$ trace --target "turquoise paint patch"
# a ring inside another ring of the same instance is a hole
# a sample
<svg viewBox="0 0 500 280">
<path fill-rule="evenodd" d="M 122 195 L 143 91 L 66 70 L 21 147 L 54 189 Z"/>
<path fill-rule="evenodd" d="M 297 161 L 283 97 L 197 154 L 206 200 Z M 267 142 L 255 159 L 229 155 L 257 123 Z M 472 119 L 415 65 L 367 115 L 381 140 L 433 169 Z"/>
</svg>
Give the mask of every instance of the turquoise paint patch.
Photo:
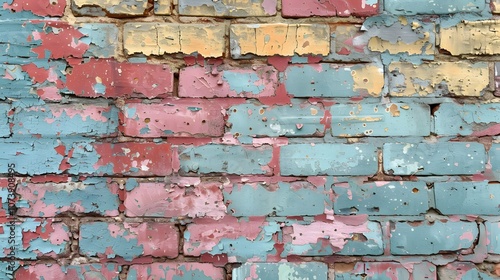
<svg viewBox="0 0 500 280">
<path fill-rule="evenodd" d="M 203 145 L 205 146 L 189 147 L 180 150 L 180 170 L 184 172 L 192 172 L 200 174 L 215 173 L 242 174 L 266 174 L 266 169 L 272 157 L 272 147 L 264 146 L 258 149 L 254 148 L 248 148 L 240 146 L 224 145 Z"/>
<path fill-rule="evenodd" d="M 308 279 L 323 280 L 327 280 L 328 268 L 325 263 L 315 262 L 309 262 L 305 263 L 246 263 L 239 267 L 232 270 L 232 280 L 247 279 L 255 279 L 255 274 L 260 279 L 292 280 L 304 280 Z"/>
<path fill-rule="evenodd" d="M 104 95 L 106 91 L 106 86 L 104 84 L 100 83 L 97 83 L 92 86 L 93 89 L 96 93 Z"/>
<path fill-rule="evenodd" d="M 456 103 L 442 103 L 434 114 L 434 121 L 435 127 L 434 132 L 439 135 L 470 135 L 475 131 L 481 130 L 481 125 L 483 125 L 482 129 L 486 129 L 490 125 L 500 123 L 500 104 L 496 103 L 486 104 L 465 104 L 461 105 Z"/>
<path fill-rule="evenodd" d="M 431 144 L 423 143 L 414 144 L 408 143 L 392 143 L 384 144 L 383 149 L 383 163 L 384 171 L 389 174 L 400 175 L 456 175 L 475 174 L 484 171 L 486 159 L 484 146 L 482 144 L 473 142 L 450 142 L 446 143 L 435 143 Z"/>
<path fill-rule="evenodd" d="M 488 153 L 491 166 L 494 179 L 498 181 L 500 181 L 500 144 L 493 144 L 488 152 Z"/>
<path fill-rule="evenodd" d="M 255 187 L 248 185 L 239 186 L 234 185 L 231 193 L 224 192 L 224 199 L 227 203 L 228 211 L 233 216 L 266 216 L 271 214 L 274 216 L 302 216 L 306 215 L 311 216 L 323 214 L 325 210 L 325 202 L 329 197 L 323 186 L 316 188 L 305 182 L 299 183 L 303 187 L 298 189 L 296 184 L 292 189 L 290 183 L 279 182 L 277 190 L 273 191 L 267 190 L 265 185 L 259 184 Z M 301 207 L 296 206 L 301 205 Z"/>
<path fill-rule="evenodd" d="M 79 25 L 82 26 L 77 29 L 85 36 L 79 40 L 90 46 L 84 55 L 86 57 L 97 57 L 101 58 L 114 57 L 116 52 L 116 42 L 118 42 L 118 28 L 115 24 L 101 23 L 87 23 Z"/>
<path fill-rule="evenodd" d="M 500 197 L 500 184 L 490 184 L 486 181 L 480 182 L 458 182 L 434 183 L 434 189 L 436 208 L 444 215 L 455 215 L 462 214 L 467 215 L 471 214 L 478 215 L 500 215 L 499 201 L 496 198 Z"/>
<path fill-rule="evenodd" d="M 0 137 L 8 137 L 10 134 L 10 129 L 8 113 L 10 110 L 11 109 L 9 104 L 0 104 Z"/>
<path fill-rule="evenodd" d="M 281 174 L 287 176 L 291 175 L 302 176 L 327 175 L 347 175 L 351 176 L 360 175 L 372 175 L 376 173 L 378 164 L 376 147 L 371 144 L 331 144 L 322 143 L 318 144 L 292 144 L 280 147 L 280 164 Z"/>
<path fill-rule="evenodd" d="M 137 180 L 133 178 L 128 178 L 130 179 L 127 179 L 125 186 L 126 191 L 131 191 L 140 184 L 138 182 Z"/>
<path fill-rule="evenodd" d="M 484 0 L 441 0 L 437 1 L 431 0 L 384 0 L 384 10 L 395 15 L 401 15 L 434 14 L 445 15 L 466 12 L 481 12 L 487 7 Z"/>
<path fill-rule="evenodd" d="M 263 84 L 257 85 L 260 80 L 256 73 L 241 73 L 234 71 L 224 71 L 222 76 L 223 80 L 227 82 L 231 90 L 238 94 L 247 93 L 251 93 L 256 95 L 263 91 L 265 87 Z"/>
<path fill-rule="evenodd" d="M 344 246 L 341 251 L 336 254 L 340 255 L 355 256 L 378 255 L 382 255 L 384 251 L 384 246 L 382 238 L 382 232 L 380 224 L 376 222 L 368 222 L 367 227 L 369 231 L 361 234 L 366 238 L 366 242 L 363 238 L 358 240 L 349 239 Z"/>
<path fill-rule="evenodd" d="M 325 126 L 320 123 L 324 115 L 324 110 L 317 106 L 311 105 L 304 106 L 299 104 L 292 106 L 287 105 L 271 107 L 265 106 L 259 106 L 251 104 L 242 104 L 231 107 L 228 111 L 229 116 L 228 121 L 231 125 L 229 132 L 234 135 L 253 136 L 251 135 L 276 137 L 277 136 L 312 136 L 316 134 L 324 135 Z"/>
<path fill-rule="evenodd" d="M 94 222 L 92 223 L 82 224 L 80 228 L 80 249 L 83 254 L 89 256 L 96 256 L 100 255 L 107 256 L 107 258 L 112 258 L 115 256 L 123 257 L 125 260 L 130 261 L 134 258 L 142 255 L 144 251 L 142 245 L 138 245 L 137 237 L 133 237 L 133 235 L 128 230 L 124 229 L 124 234 L 115 237 L 111 236 L 108 228 L 109 224 L 104 222 Z M 106 251 L 107 247 L 111 248 L 111 255 L 107 255 Z M 132 238 L 125 238 L 123 235 L 132 235 Z"/>
</svg>

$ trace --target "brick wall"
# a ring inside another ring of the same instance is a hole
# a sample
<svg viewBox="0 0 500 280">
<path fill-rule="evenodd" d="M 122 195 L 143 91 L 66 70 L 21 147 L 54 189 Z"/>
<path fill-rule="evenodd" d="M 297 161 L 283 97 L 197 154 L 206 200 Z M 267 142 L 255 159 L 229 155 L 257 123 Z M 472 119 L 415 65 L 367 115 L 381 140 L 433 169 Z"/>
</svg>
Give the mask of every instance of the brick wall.
<svg viewBox="0 0 500 280">
<path fill-rule="evenodd" d="M 219 0 L 0 0 L 0 195 L 2 203 L 0 214 L 0 279 L 229 279 L 385 279 L 497 279 L 500 275 L 500 63 L 500 0 L 349 0 Z"/>
</svg>

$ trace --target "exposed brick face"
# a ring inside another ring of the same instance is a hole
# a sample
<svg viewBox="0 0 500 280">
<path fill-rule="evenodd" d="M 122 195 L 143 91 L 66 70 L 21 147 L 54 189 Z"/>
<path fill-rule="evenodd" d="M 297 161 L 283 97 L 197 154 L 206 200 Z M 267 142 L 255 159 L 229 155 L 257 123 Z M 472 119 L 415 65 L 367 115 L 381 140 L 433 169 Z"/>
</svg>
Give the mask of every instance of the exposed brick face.
<svg viewBox="0 0 500 280">
<path fill-rule="evenodd" d="M 2 0 L 0 4 L 0 230 L 0 279 L 104 279 L 111 280 L 162 279 L 402 279 L 492 279 L 500 276 L 500 58 L 499 28 L 500 0 L 138 0 Z"/>
</svg>

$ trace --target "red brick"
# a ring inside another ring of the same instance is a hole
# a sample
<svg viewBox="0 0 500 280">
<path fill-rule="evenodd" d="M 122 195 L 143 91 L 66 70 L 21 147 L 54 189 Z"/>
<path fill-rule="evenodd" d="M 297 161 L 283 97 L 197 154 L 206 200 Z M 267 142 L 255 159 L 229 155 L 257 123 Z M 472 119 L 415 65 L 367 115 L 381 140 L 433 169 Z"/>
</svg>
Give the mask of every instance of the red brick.
<svg viewBox="0 0 500 280">
<path fill-rule="evenodd" d="M 77 265 L 61 266 L 58 264 L 37 264 L 35 265 L 25 266 L 16 271 L 15 275 L 15 279 L 46 279 L 63 280 L 86 279 L 117 280 L 119 279 L 119 275 L 121 268 L 116 264 L 87 264 Z"/>
<path fill-rule="evenodd" d="M 13 0 L 11 5 L 4 2 L 3 8 L 12 10 L 16 12 L 29 11 L 36 15 L 41 16 L 63 16 L 66 5 L 66 0 L 56 0 L 58 1 L 51 0 Z"/>
</svg>

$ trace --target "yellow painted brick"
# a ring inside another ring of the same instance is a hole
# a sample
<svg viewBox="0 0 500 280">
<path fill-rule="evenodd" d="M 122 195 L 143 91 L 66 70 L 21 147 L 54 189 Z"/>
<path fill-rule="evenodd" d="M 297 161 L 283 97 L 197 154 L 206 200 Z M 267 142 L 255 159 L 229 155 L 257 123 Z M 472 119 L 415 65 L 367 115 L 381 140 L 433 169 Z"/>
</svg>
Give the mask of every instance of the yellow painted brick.
<svg viewBox="0 0 500 280">
<path fill-rule="evenodd" d="M 196 52 L 205 57 L 219 57 L 223 55 L 225 46 L 225 37 L 224 39 L 225 30 L 224 25 L 198 24 L 181 24 L 159 23 L 127 23 L 124 27 L 124 48 L 128 54 L 137 53 L 143 53 L 147 55 L 157 55 L 179 53 L 191 54 Z"/>
<path fill-rule="evenodd" d="M 470 54 L 482 55 L 485 54 L 489 55 L 500 54 L 500 21 L 496 20 L 490 20 L 486 21 L 468 22 L 460 23 L 454 27 L 446 28 L 441 28 L 440 37 L 440 47 L 453 55 Z"/>
<path fill-rule="evenodd" d="M 435 93 L 441 87 L 446 87 L 450 93 L 456 96 L 480 96 L 483 90 L 487 88 L 489 84 L 489 69 L 488 64 L 483 62 L 477 63 L 472 63 L 462 61 L 458 62 L 440 62 L 426 63 L 419 65 L 403 62 L 394 62 L 389 65 L 389 72 L 395 74 L 403 74 L 404 80 L 401 84 L 400 77 L 392 80 L 398 83 L 396 89 L 391 81 L 391 96 L 410 96 L 415 95 L 426 96 Z"/>
<path fill-rule="evenodd" d="M 171 14 L 171 10 L 172 0 L 155 0 L 154 4 L 155 6 L 154 13 L 157 15 L 169 15 Z"/>
<path fill-rule="evenodd" d="M 384 74 L 383 67 L 372 64 L 365 64 L 361 67 L 351 71 L 354 83 L 353 84 L 353 91 L 361 92 L 365 92 L 374 97 L 380 96 L 384 86 Z"/>
<path fill-rule="evenodd" d="M 179 0 L 179 15 L 196 16 L 229 17 L 267 16 L 271 16 L 276 14 L 276 7 L 277 5 L 276 0 L 227 0 L 211 1 L 189 0 Z"/>
<path fill-rule="evenodd" d="M 148 2 L 147 0 L 136 0 L 135 2 L 118 0 L 73 0 L 74 5 L 80 8 L 84 6 L 98 6 L 112 14 L 142 15 L 147 8 Z"/>
<path fill-rule="evenodd" d="M 240 55 L 251 54 L 267 56 L 274 55 L 278 55 L 291 56 L 295 54 L 303 55 L 305 54 L 328 55 L 330 48 L 330 31 L 328 25 L 316 24 L 235 24 L 231 26 L 231 39 L 233 55 Z"/>
</svg>

